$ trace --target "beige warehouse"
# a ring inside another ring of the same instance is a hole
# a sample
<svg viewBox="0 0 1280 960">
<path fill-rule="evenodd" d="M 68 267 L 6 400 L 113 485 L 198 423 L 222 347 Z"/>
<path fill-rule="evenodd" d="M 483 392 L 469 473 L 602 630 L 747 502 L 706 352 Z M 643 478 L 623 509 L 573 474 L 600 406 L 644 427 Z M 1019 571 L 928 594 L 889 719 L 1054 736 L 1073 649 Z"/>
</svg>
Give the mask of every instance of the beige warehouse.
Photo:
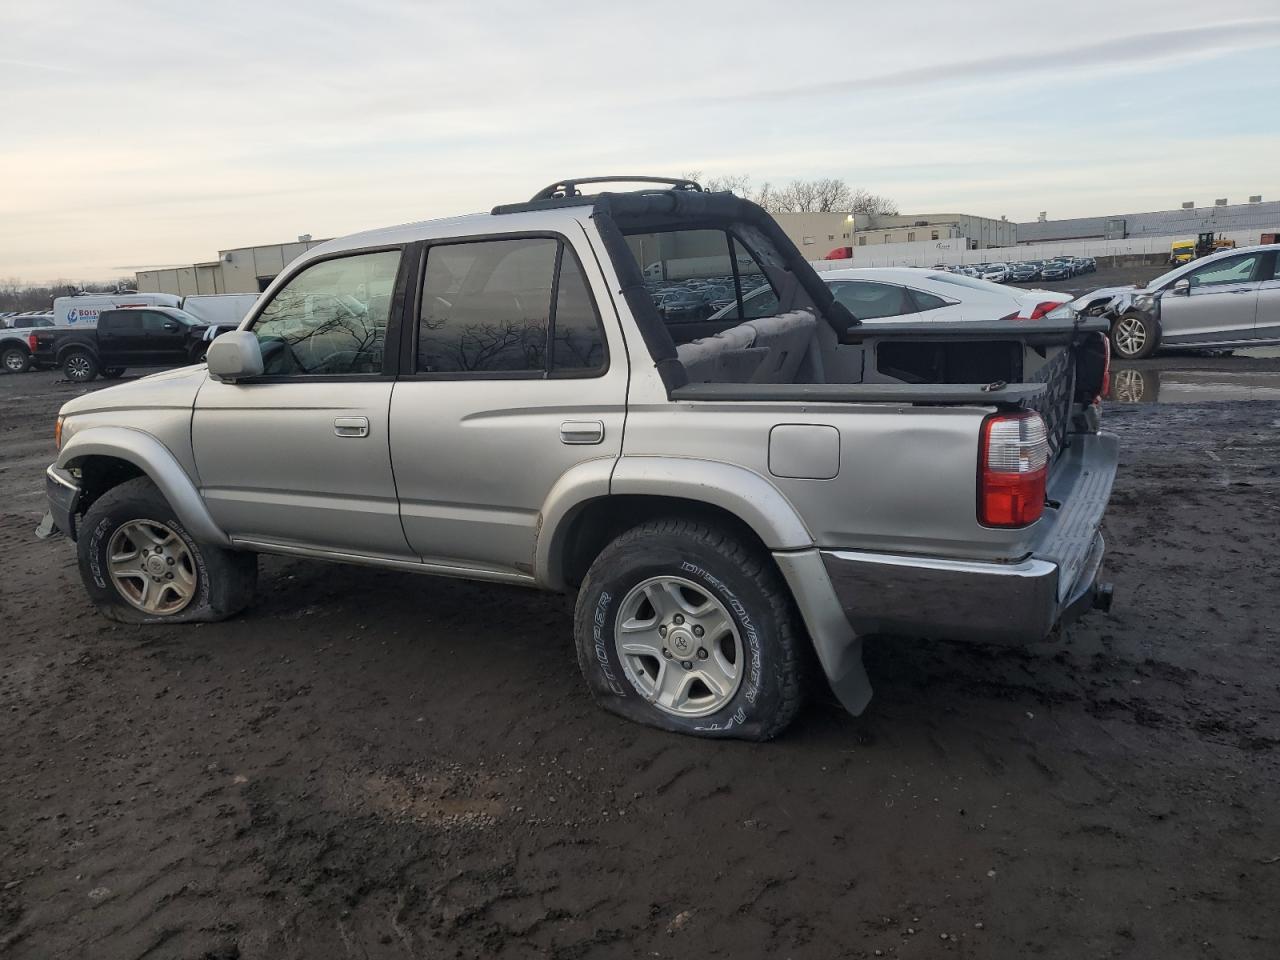
<svg viewBox="0 0 1280 960">
<path fill-rule="evenodd" d="M 308 249 L 326 241 L 311 239 L 308 235 L 295 242 L 219 250 L 217 260 L 180 267 L 138 271 L 136 275 L 137 292 L 171 293 L 180 296 L 203 294 L 259 293 L 292 261 Z"/>
</svg>

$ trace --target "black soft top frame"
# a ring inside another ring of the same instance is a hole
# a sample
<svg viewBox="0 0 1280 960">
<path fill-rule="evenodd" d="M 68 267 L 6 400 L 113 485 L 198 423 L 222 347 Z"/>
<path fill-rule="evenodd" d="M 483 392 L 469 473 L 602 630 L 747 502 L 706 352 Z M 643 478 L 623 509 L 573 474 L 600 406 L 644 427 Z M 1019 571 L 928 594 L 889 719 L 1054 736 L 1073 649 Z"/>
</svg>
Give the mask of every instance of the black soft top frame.
<svg viewBox="0 0 1280 960">
<path fill-rule="evenodd" d="M 591 215 L 621 282 L 620 294 L 624 297 L 668 392 L 688 383 L 686 373 L 677 358 L 676 347 L 644 282 L 642 270 L 625 241 L 625 235 L 679 229 L 724 229 L 753 254 L 779 296 L 780 312 L 809 308 L 841 334 L 858 323 L 844 306 L 834 300 L 832 293 L 771 216 L 758 205 L 726 192 L 675 189 L 619 193 L 596 194 Z M 767 241 L 772 251 L 763 250 L 760 243 L 752 243 L 753 236 Z"/>
</svg>

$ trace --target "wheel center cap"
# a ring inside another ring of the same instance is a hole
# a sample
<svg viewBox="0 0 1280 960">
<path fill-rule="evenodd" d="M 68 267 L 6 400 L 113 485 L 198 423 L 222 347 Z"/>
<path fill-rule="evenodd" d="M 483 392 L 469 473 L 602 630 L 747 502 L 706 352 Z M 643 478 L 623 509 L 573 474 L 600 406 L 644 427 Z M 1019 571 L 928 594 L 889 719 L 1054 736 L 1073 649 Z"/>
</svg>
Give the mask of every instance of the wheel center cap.
<svg viewBox="0 0 1280 960">
<path fill-rule="evenodd" d="M 677 627 L 670 630 L 667 637 L 669 648 L 677 659 L 688 659 L 693 653 L 696 648 L 695 639 L 689 631 L 681 627 Z"/>
<path fill-rule="evenodd" d="M 147 560 L 147 571 L 154 575 L 158 575 L 164 572 L 166 568 L 166 564 L 163 558 L 157 555 L 152 555 Z"/>
</svg>

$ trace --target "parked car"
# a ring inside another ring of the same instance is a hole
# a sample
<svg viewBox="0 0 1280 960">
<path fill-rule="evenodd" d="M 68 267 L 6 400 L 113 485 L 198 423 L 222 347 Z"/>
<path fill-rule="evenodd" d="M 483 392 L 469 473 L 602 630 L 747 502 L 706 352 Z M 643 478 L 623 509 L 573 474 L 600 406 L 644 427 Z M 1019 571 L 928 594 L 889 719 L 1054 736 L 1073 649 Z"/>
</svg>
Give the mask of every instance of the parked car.
<svg viewBox="0 0 1280 960">
<path fill-rule="evenodd" d="M 1074 276 L 1074 270 L 1070 264 L 1062 261 L 1050 260 L 1044 264 L 1040 271 L 1040 278 L 1043 280 L 1055 280 L 1068 279 Z"/>
<path fill-rule="evenodd" d="M 845 305 L 855 317 L 869 325 L 886 323 L 1018 320 L 1039 319 L 1057 311 L 1056 316 L 1067 320 L 1074 312 L 1066 308 L 1071 299 L 1069 294 L 1045 290 L 1014 290 L 986 280 L 921 268 L 898 267 L 894 268 L 854 268 L 821 272 L 818 276 L 831 287 L 836 299 Z M 743 296 L 744 316 L 748 318 L 769 315 L 778 309 L 778 300 L 772 289 L 767 285 Z M 737 301 L 708 318 L 709 325 L 722 322 L 736 315 Z"/>
<path fill-rule="evenodd" d="M 1113 292 L 1112 300 L 1123 299 L 1128 305 L 1118 310 L 1111 331 L 1112 348 L 1118 356 L 1127 360 L 1146 358 L 1158 348 L 1230 349 L 1280 344 L 1280 255 L 1272 244 L 1227 250 L 1175 267 L 1138 290 Z"/>
<path fill-rule="evenodd" d="M 51 314 L 12 314 L 0 320 L 0 365 L 7 373 L 25 373 L 32 365 L 31 351 L 28 341 L 28 334 L 32 329 L 53 326 Z"/>
<path fill-rule="evenodd" d="M 1031 282 L 1040 278 L 1040 269 L 1038 265 L 1030 262 L 1022 262 L 1011 265 L 1008 274 L 1008 282 L 1021 283 Z"/>
<path fill-rule="evenodd" d="M 980 278 L 997 284 L 1007 282 L 1009 278 L 1009 269 L 1007 264 L 1003 263 L 993 263 L 987 265 L 983 270 Z"/>
<path fill-rule="evenodd" d="M 277 277 L 239 329 L 213 341 L 206 364 L 82 395 L 62 406 L 55 430 L 59 450 L 46 478 L 50 514 L 41 531 L 62 530 L 75 541 L 84 588 L 105 617 L 133 624 L 221 620 L 245 608 L 253 596 L 259 551 L 577 592 L 574 626 L 579 666 L 597 702 L 624 717 L 686 734 L 763 739 L 782 731 L 799 707 L 808 644 L 837 696 L 856 713 L 872 695 L 860 656 L 863 636 L 886 633 L 1016 643 L 1041 639 L 1057 623 L 1110 601 L 1100 575 L 1104 546 L 1099 530 L 1116 465 L 1117 441 L 1099 431 L 1106 323 L 1070 318 L 993 322 L 950 338 L 935 323 L 861 324 L 762 208 L 726 193 L 703 194 L 695 185 L 587 195 L 584 180 L 563 182 L 491 213 L 380 229 L 314 246 Z M 770 315 L 728 318 L 715 333 L 688 339 L 688 326 L 662 321 L 634 251 L 697 247 L 710 233 L 754 261 L 780 306 Z"/>
<path fill-rule="evenodd" d="M 28 348 L 35 363 L 61 367 L 67 379 L 76 382 L 89 382 L 100 374 L 108 378 L 118 377 L 128 368 L 184 366 L 202 360 L 209 346 L 206 335 L 210 327 L 180 309 L 169 307 L 106 309 L 97 316 L 95 328 L 52 328 L 33 331 L 28 338 Z"/>
</svg>

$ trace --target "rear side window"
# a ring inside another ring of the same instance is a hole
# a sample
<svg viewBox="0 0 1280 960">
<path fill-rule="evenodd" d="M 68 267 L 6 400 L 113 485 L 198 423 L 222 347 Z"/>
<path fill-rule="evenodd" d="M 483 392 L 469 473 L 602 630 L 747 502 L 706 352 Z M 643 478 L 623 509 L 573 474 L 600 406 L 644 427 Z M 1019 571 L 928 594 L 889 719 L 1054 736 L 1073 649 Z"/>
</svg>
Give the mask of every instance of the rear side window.
<svg viewBox="0 0 1280 960">
<path fill-rule="evenodd" d="M 832 284 L 832 290 L 836 300 L 845 305 L 857 320 L 864 320 L 902 315 L 913 311 L 904 287 L 868 281 L 854 280 Z"/>
<path fill-rule="evenodd" d="M 142 311 L 130 310 L 104 311 L 99 317 L 98 326 L 106 331 L 114 333 L 134 332 L 141 331 L 143 327 Z"/>
<path fill-rule="evenodd" d="M 626 241 L 636 259 L 656 308 L 668 326 L 709 321 L 730 324 L 747 319 L 777 314 L 779 301 L 755 256 L 738 238 L 724 230 L 703 229 L 670 231 L 627 235 Z"/>
<path fill-rule="evenodd" d="M 915 304 L 917 311 L 922 312 L 936 309 L 947 306 L 948 302 L 942 298 L 929 293 L 912 288 L 909 292 Z"/>
<path fill-rule="evenodd" d="M 580 264 L 572 249 L 556 238 L 538 237 L 435 245 L 428 250 L 419 318 L 416 370 L 421 373 L 465 375 L 554 376 L 590 375 L 604 371 L 606 358 L 603 328 Z"/>
</svg>

